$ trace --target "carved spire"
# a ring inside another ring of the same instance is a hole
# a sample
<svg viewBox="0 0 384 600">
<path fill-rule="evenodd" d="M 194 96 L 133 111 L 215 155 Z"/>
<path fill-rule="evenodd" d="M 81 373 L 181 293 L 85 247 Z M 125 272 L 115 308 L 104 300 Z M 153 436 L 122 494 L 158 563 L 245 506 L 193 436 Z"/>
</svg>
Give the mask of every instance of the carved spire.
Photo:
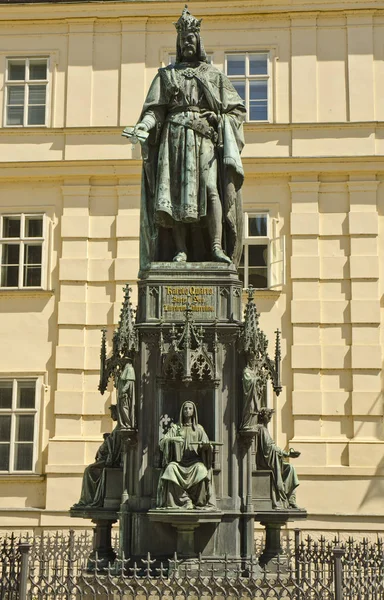
<svg viewBox="0 0 384 600">
<path fill-rule="evenodd" d="M 121 371 L 129 360 L 132 359 L 138 350 L 138 334 L 135 323 L 135 315 L 131 301 L 131 288 L 127 285 L 124 289 L 124 298 L 117 329 L 114 331 L 112 341 L 112 350 L 111 354 L 107 359 L 106 342 L 106 329 L 102 329 L 101 355 L 100 374 L 99 391 L 103 394 L 107 387 L 109 379 L 112 376 L 116 382 Z"/>
<path fill-rule="evenodd" d="M 264 382 L 265 387 L 268 378 L 271 379 L 275 393 L 279 395 L 282 389 L 280 378 L 281 352 L 280 343 L 280 330 L 276 331 L 275 358 L 273 361 L 268 355 L 268 341 L 264 332 L 260 329 L 259 322 L 259 314 L 254 299 L 254 289 L 250 285 L 247 291 L 248 299 L 245 311 L 243 334 L 243 350 L 247 357 L 247 362 L 252 356 L 256 359 L 255 363 L 260 376 L 260 381 Z"/>
</svg>

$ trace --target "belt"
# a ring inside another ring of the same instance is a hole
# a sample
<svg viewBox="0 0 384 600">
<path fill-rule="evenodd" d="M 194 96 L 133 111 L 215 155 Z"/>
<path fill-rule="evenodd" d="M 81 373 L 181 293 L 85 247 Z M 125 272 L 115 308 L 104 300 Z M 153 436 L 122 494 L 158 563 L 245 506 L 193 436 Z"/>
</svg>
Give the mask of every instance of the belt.
<svg viewBox="0 0 384 600">
<path fill-rule="evenodd" d="M 218 135 L 216 131 L 209 124 L 205 118 L 199 119 L 181 118 L 176 115 L 172 118 L 171 114 L 167 119 L 168 122 L 193 130 L 197 133 L 203 137 L 210 139 L 215 145 L 218 139 Z"/>
<path fill-rule="evenodd" d="M 201 108 L 197 106 L 180 106 L 170 109 L 169 112 L 170 114 L 174 113 L 185 112 L 200 112 L 210 110 L 207 108 Z"/>
</svg>

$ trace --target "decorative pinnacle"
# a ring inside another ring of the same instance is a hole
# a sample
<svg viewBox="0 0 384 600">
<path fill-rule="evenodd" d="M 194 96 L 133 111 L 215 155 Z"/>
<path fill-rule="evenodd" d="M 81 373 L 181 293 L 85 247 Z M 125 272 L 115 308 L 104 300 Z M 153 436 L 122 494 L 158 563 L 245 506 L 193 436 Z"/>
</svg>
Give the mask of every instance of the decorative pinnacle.
<svg viewBox="0 0 384 600">
<path fill-rule="evenodd" d="M 187 4 L 185 6 L 181 15 L 177 22 L 174 23 L 176 29 L 178 33 L 184 33 L 191 32 L 196 34 L 200 33 L 200 30 L 202 19 L 198 20 L 189 12 Z"/>
<path fill-rule="evenodd" d="M 251 283 L 249 285 L 246 291 L 248 296 L 248 302 L 251 302 L 254 298 L 254 294 L 255 290 Z"/>
</svg>

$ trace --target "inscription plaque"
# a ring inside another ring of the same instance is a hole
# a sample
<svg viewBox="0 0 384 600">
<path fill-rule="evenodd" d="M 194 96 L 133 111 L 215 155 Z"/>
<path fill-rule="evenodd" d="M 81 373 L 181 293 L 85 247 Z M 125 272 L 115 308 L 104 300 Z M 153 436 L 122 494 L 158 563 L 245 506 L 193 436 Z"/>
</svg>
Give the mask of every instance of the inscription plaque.
<svg viewBox="0 0 384 600">
<path fill-rule="evenodd" d="M 175 320 L 183 320 L 186 308 L 188 295 L 192 312 L 196 321 L 203 320 L 213 320 L 216 316 L 216 288 L 211 286 L 169 286 L 165 285 L 163 288 L 162 314 L 164 319 L 168 321 Z"/>
</svg>

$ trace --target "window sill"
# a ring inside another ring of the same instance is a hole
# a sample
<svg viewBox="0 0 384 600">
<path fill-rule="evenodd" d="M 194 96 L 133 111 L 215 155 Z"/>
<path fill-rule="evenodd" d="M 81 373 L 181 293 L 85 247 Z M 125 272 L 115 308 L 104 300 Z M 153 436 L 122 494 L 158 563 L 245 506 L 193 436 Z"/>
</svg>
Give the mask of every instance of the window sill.
<svg viewBox="0 0 384 600">
<path fill-rule="evenodd" d="M 268 289 L 261 289 L 253 288 L 254 296 L 255 300 L 257 298 L 277 298 L 282 294 L 282 290 Z M 246 288 L 243 288 L 242 292 L 243 298 L 246 298 L 248 293 Z"/>
<path fill-rule="evenodd" d="M 49 297 L 54 295 L 55 291 L 54 289 L 47 290 L 35 288 L 0 288 L 0 297 L 14 297 L 18 296 L 27 297 Z"/>
<path fill-rule="evenodd" d="M 30 473 L 0 473 L 0 482 L 9 482 L 10 480 L 20 482 L 32 482 L 30 483 L 42 482 L 45 480 L 45 476 L 40 474 Z"/>
</svg>

